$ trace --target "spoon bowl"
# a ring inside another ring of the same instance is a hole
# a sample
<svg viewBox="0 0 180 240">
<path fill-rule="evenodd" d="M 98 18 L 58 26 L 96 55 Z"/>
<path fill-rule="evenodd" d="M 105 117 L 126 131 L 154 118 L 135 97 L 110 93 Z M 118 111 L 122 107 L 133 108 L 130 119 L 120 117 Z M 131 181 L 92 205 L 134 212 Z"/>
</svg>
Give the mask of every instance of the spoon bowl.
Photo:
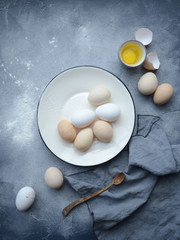
<svg viewBox="0 0 180 240">
<path fill-rule="evenodd" d="M 124 180 L 125 176 L 126 175 L 122 172 L 120 173 L 114 178 L 113 183 L 114 185 L 118 185 Z"/>
</svg>

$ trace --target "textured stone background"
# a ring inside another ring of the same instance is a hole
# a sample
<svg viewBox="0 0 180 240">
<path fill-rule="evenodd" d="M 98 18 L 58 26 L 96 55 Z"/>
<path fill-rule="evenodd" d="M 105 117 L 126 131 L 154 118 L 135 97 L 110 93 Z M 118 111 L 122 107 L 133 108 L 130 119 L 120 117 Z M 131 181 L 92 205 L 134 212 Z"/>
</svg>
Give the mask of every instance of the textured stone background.
<svg viewBox="0 0 180 240">
<path fill-rule="evenodd" d="M 0 167 L 0 238 L 4 240 L 39 239 L 96 239 L 93 230 L 92 216 L 90 216 L 85 203 L 66 218 L 62 217 L 61 211 L 68 203 L 80 197 L 66 182 L 61 190 L 54 191 L 45 185 L 43 177 L 45 170 L 51 166 L 58 166 L 66 176 L 75 171 L 77 167 L 71 166 L 55 157 L 46 147 L 40 137 L 38 131 L 36 114 L 39 99 L 45 87 L 53 77 L 65 69 L 80 65 L 92 65 L 104 68 L 117 75 L 127 86 L 131 92 L 135 101 L 137 113 L 158 115 L 173 123 L 174 128 L 169 130 L 170 135 L 175 128 L 176 124 L 173 117 L 180 108 L 180 47 L 180 2 L 175 0 L 154 0 L 150 1 L 140 0 L 135 1 L 131 0 L 94 1 L 86 0 L 68 1 L 62 0 L 42 1 L 18 0 L 10 1 L 0 0 L 0 96 L 1 100 L 0 109 Z M 177 216 L 180 205 L 180 173 L 160 178 L 148 202 L 130 217 L 106 234 L 105 239 L 129 239 L 133 240 L 146 239 L 164 240 L 169 239 L 180 239 L 180 223 Z M 134 32 L 141 27 L 147 27 L 153 31 L 154 37 L 152 44 L 148 47 L 147 51 L 157 51 L 162 65 L 157 72 L 159 83 L 167 82 L 172 84 L 175 90 L 174 97 L 166 106 L 159 107 L 154 105 L 151 96 L 147 97 L 140 95 L 137 89 L 137 82 L 141 75 L 147 71 L 140 67 L 135 69 L 128 69 L 119 62 L 118 55 L 118 49 L 123 42 L 134 38 Z M 15 197 L 20 188 L 26 185 L 32 186 L 35 190 L 37 196 L 33 207 L 25 213 L 18 212 L 15 206 Z M 180 138 L 176 131 L 176 140 Z"/>
</svg>

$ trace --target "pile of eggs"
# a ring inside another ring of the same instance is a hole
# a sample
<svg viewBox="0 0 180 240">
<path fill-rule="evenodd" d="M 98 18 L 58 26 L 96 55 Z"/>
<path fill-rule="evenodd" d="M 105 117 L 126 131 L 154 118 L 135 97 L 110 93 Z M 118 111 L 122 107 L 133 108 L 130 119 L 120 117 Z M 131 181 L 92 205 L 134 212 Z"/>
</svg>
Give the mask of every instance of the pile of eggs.
<svg viewBox="0 0 180 240">
<path fill-rule="evenodd" d="M 111 95 L 110 91 L 104 87 L 96 87 L 89 92 L 88 97 L 88 101 L 95 107 L 96 107 L 95 111 L 88 109 L 81 109 L 73 114 L 71 117 L 71 121 L 67 120 L 61 120 L 58 124 L 58 131 L 60 136 L 66 141 L 71 143 L 73 142 L 76 149 L 83 152 L 87 151 L 93 143 L 94 136 L 100 141 L 105 143 L 109 143 L 113 136 L 113 129 L 111 123 L 116 121 L 119 117 L 120 113 L 119 107 L 111 102 L 110 104 Z"/>
<path fill-rule="evenodd" d="M 173 94 L 173 87 L 168 83 L 164 83 L 158 86 L 158 81 L 156 75 L 152 72 L 147 72 L 139 79 L 138 84 L 138 90 L 144 95 L 149 95 L 153 94 L 153 100 L 155 104 L 162 105 L 166 103 L 172 98 Z M 152 31 L 146 28 L 141 28 L 136 31 L 135 35 L 135 39 L 139 41 L 145 46 L 146 46 L 151 43 L 153 38 L 153 34 Z M 149 53 L 148 53 L 145 60 L 143 64 L 144 68 L 151 71 L 159 69 L 160 65 L 160 61 L 159 60 L 156 52 L 151 52 Z"/>
<path fill-rule="evenodd" d="M 138 84 L 138 90 L 144 95 L 149 95 L 153 94 L 153 100 L 155 104 L 162 105 L 166 103 L 170 100 L 173 95 L 173 88 L 170 84 L 166 83 L 164 83 L 158 86 L 158 82 L 157 78 L 155 74 L 151 72 L 147 72 L 149 73 L 146 73 L 139 79 Z"/>
</svg>

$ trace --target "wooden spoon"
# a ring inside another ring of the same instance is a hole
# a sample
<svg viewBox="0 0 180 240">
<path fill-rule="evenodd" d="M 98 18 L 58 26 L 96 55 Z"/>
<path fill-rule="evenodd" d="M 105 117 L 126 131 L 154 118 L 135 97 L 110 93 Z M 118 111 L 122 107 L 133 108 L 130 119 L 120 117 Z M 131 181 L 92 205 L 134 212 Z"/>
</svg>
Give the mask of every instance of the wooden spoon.
<svg viewBox="0 0 180 240">
<path fill-rule="evenodd" d="M 97 192 L 92 194 L 92 195 L 81 198 L 80 199 L 73 202 L 66 207 L 64 208 L 62 212 L 64 216 L 67 216 L 72 209 L 76 206 L 96 196 L 100 194 L 108 189 L 112 186 L 114 185 L 118 185 L 124 180 L 125 176 L 123 172 L 122 172 L 118 174 L 114 179 L 112 183 L 108 186 Z"/>
</svg>

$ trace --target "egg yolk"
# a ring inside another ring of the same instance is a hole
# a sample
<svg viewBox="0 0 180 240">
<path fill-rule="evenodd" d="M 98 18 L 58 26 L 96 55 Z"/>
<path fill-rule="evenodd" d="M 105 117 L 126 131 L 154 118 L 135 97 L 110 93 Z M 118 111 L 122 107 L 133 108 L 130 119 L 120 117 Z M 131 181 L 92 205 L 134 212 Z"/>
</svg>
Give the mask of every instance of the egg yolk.
<svg viewBox="0 0 180 240">
<path fill-rule="evenodd" d="M 122 56 L 124 60 L 127 64 L 133 64 L 136 60 L 136 55 L 134 51 L 130 49 L 126 49 L 123 53 Z"/>
<path fill-rule="evenodd" d="M 140 62 L 143 56 L 143 51 L 140 46 L 139 46 L 135 43 L 127 43 L 129 44 L 125 44 L 122 48 L 120 52 L 120 56 L 123 62 L 129 65 L 135 65 L 139 62 Z"/>
</svg>

